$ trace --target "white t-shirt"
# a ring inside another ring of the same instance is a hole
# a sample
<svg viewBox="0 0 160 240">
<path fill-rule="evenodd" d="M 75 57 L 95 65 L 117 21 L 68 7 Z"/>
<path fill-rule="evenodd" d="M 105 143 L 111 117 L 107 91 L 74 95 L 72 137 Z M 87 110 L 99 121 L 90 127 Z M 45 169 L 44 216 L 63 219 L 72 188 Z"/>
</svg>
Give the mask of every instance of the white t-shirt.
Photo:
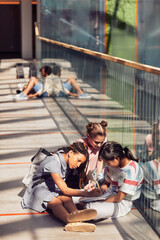
<svg viewBox="0 0 160 240">
<path fill-rule="evenodd" d="M 160 164 L 158 160 L 156 159 L 143 163 L 141 163 L 141 165 L 143 169 L 144 173 L 144 177 L 143 190 L 144 195 L 148 198 L 153 199 L 157 199 L 159 194 L 160 194 Z"/>
<path fill-rule="evenodd" d="M 63 84 L 60 78 L 61 77 L 59 77 L 55 75 L 53 75 L 52 82 L 52 90 L 51 95 L 55 96 L 59 96 L 58 95 L 60 91 L 67 95 L 69 92 L 66 88 L 63 87 Z"/>
<path fill-rule="evenodd" d="M 50 76 L 45 77 L 45 78 L 42 83 L 42 88 L 38 91 L 39 95 L 41 95 L 45 92 L 47 92 L 49 97 L 50 96 L 52 95 L 53 83 L 53 79 L 54 75 L 52 74 L 48 75 Z"/>
<path fill-rule="evenodd" d="M 128 163 L 128 165 L 122 168 L 116 168 L 107 166 L 105 172 L 105 180 L 110 183 L 110 187 L 114 193 L 118 193 L 116 192 L 121 191 L 127 194 L 124 199 L 131 201 L 135 200 L 135 199 L 139 198 L 141 192 L 141 188 L 143 180 L 143 171 L 138 163 L 132 160 Z"/>
<path fill-rule="evenodd" d="M 60 77 L 53 75 L 55 74 L 50 74 L 50 75 L 46 77 L 43 81 L 42 86 L 42 88 L 38 91 L 39 95 L 41 95 L 45 92 L 49 93 L 48 94 L 48 96 L 58 96 L 58 95 L 60 91 L 65 92 L 63 93 L 67 95 L 70 92 L 65 88 L 63 88 L 63 84 L 60 78 Z"/>
</svg>

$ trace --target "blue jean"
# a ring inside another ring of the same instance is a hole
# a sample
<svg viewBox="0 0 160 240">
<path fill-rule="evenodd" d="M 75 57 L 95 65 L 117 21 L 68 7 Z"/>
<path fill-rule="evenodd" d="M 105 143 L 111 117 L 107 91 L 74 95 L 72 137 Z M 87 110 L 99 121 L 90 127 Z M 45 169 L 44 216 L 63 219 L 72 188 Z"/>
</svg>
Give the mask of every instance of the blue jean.
<svg viewBox="0 0 160 240">
<path fill-rule="evenodd" d="M 41 88 L 42 89 L 43 86 L 41 82 L 39 82 L 32 88 L 36 91 L 34 92 L 38 92 Z M 48 92 L 44 92 L 40 97 L 48 97 Z"/>
<path fill-rule="evenodd" d="M 67 81 L 63 83 L 63 88 L 68 90 L 70 92 L 72 88 L 72 85 L 67 82 L 69 81 Z M 66 95 L 64 92 L 60 91 L 58 95 L 58 97 L 65 97 Z"/>
</svg>

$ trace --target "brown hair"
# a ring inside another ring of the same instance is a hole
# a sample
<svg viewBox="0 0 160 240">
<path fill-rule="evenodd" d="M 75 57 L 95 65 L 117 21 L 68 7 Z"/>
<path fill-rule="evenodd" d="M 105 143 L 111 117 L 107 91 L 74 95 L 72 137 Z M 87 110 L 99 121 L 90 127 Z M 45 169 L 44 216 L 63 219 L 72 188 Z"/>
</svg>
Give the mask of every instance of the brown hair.
<svg viewBox="0 0 160 240">
<path fill-rule="evenodd" d="M 42 69 L 44 69 L 44 72 L 48 74 L 49 76 L 52 72 L 52 70 L 50 66 L 47 66 L 45 65 L 41 67 L 39 71 L 42 73 Z"/>
<path fill-rule="evenodd" d="M 93 138 L 97 136 L 97 135 L 102 136 L 106 136 L 106 132 L 107 130 L 106 128 L 108 124 L 107 122 L 103 120 L 104 121 L 102 121 L 99 123 L 94 122 L 90 122 L 86 125 L 87 133 L 91 138 Z"/>
</svg>

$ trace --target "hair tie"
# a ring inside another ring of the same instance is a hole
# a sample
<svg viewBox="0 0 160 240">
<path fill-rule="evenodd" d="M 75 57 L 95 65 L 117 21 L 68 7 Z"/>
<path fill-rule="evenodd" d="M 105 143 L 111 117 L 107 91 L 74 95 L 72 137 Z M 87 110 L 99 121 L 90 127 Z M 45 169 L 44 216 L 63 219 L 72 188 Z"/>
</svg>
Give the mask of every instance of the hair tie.
<svg viewBox="0 0 160 240">
<path fill-rule="evenodd" d="M 69 145 L 70 148 L 75 149 L 72 145 Z"/>
<path fill-rule="evenodd" d="M 85 142 L 83 142 L 83 144 L 86 151 L 87 149 Z"/>
</svg>

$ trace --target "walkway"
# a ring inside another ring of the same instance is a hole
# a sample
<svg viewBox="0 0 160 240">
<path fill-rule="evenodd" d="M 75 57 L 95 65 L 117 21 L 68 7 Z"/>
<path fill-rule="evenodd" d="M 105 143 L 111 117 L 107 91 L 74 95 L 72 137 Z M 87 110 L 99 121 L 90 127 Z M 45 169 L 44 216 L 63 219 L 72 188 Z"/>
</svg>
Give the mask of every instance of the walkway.
<svg viewBox="0 0 160 240">
<path fill-rule="evenodd" d="M 20 203 L 21 199 L 20 194 L 23 187 L 21 181 L 28 169 L 30 164 L 30 160 L 34 153 L 41 147 L 43 147 L 53 151 L 61 146 L 67 145 L 71 143 L 81 136 L 72 123 L 60 108 L 56 101 L 50 98 L 46 99 L 37 99 L 25 101 L 15 102 L 10 96 L 16 92 L 17 84 L 28 79 L 16 79 L 16 62 L 27 62 L 19 59 L 2 60 L 0 64 L 0 122 L 1 130 L 0 159 L 0 189 L 1 193 L 0 202 L 0 240 L 49 240 L 60 239 L 67 240 L 75 239 L 100 240 L 104 239 L 117 240 L 157 240 L 159 239 L 136 209 L 132 209 L 131 213 L 124 217 L 117 219 L 110 219 L 97 223 L 97 227 L 95 233 L 72 233 L 63 231 L 63 223 L 59 221 L 51 214 L 46 213 L 40 214 L 30 210 L 23 210 Z"/>
</svg>

